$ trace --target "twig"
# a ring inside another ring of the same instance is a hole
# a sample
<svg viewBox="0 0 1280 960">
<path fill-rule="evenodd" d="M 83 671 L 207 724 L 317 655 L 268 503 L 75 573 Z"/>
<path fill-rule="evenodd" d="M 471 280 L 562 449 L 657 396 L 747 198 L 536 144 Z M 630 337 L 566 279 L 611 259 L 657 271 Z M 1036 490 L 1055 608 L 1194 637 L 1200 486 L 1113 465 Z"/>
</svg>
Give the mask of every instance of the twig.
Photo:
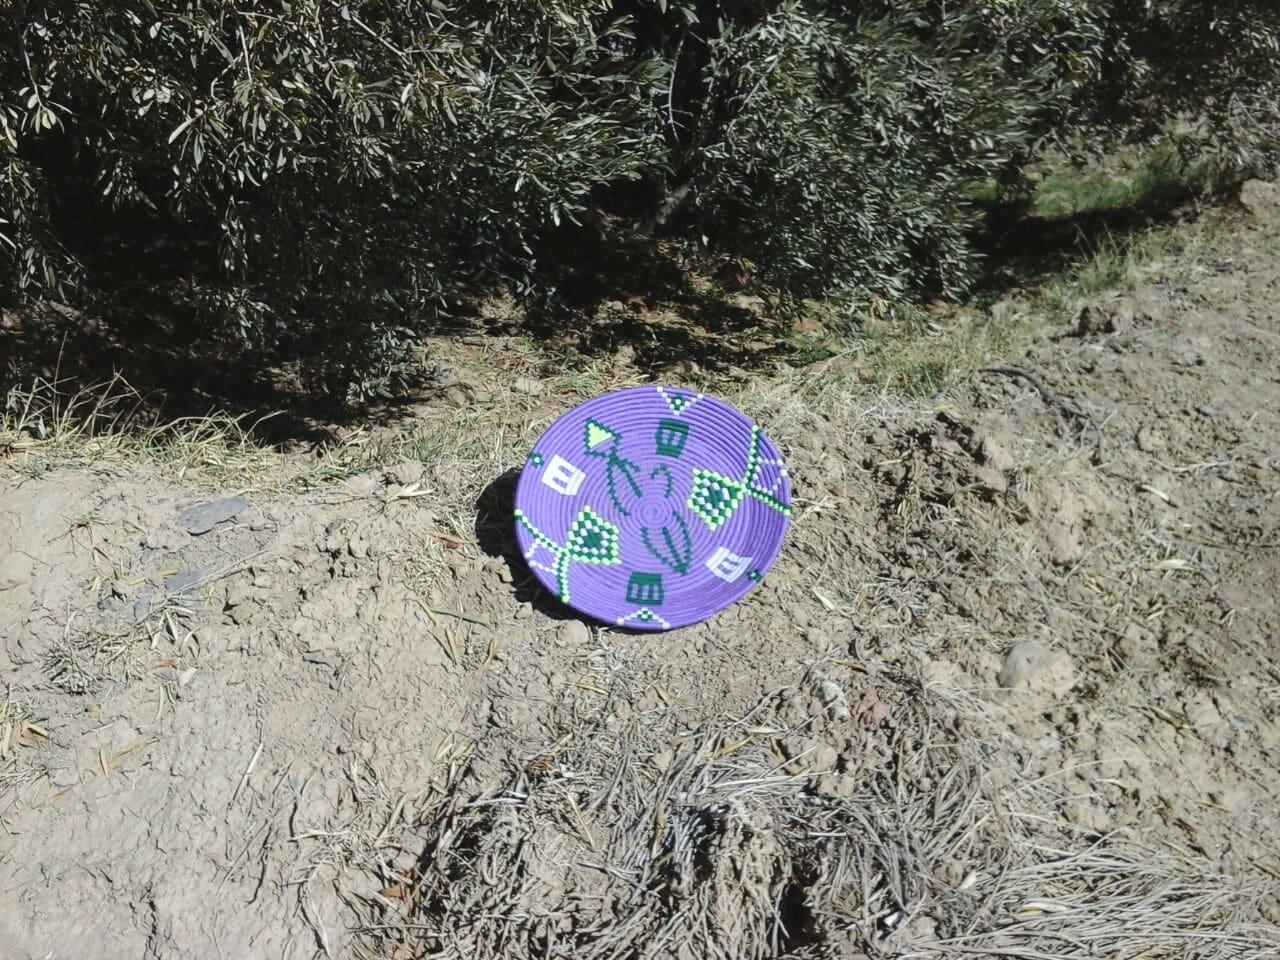
<svg viewBox="0 0 1280 960">
<path fill-rule="evenodd" d="M 1046 404 L 1057 410 L 1069 419 L 1074 419 L 1087 426 L 1094 426 L 1091 418 L 1045 385 L 1043 381 L 1033 373 L 1018 367 L 1001 366 L 978 368 L 977 372 L 1008 376 L 1024 380 L 1036 390 Z"/>
<path fill-rule="evenodd" d="M 452 617 L 463 620 L 467 622 L 487 627 L 494 627 L 493 622 L 478 616 L 462 611 L 444 608 L 427 608 L 433 613 Z"/>
<path fill-rule="evenodd" d="M 239 782 L 229 802 L 228 809 L 234 804 L 239 794 L 247 785 L 250 777 L 257 764 L 264 749 L 264 742 L 260 741 Z"/>
</svg>

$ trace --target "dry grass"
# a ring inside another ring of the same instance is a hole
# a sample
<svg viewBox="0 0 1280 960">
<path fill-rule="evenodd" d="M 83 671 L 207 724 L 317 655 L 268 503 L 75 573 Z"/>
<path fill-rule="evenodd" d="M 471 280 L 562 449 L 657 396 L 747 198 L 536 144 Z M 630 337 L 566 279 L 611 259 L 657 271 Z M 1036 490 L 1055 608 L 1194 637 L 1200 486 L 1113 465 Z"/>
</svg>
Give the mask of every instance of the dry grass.
<svg viewBox="0 0 1280 960">
<path fill-rule="evenodd" d="M 1051 824 L 1056 796 L 1048 779 L 1030 791 L 993 782 L 972 741 L 950 731 L 950 706 L 922 692 L 900 699 L 887 733 L 888 764 L 866 771 L 851 797 L 815 795 L 811 775 L 790 771 L 767 744 L 780 728 L 758 709 L 731 723 L 682 732 L 673 748 L 655 754 L 658 732 L 647 718 L 601 724 L 610 711 L 610 690 L 564 705 L 565 734 L 530 763 L 514 767 L 508 784 L 471 797 L 459 776 L 424 816 L 426 839 L 403 910 L 380 911 L 359 931 L 365 956 L 515 960 L 525 957 L 648 960 L 667 958 L 1029 957 L 1038 960 L 1092 960 L 1097 957 L 1260 959 L 1280 948 L 1280 931 L 1252 919 L 1280 886 L 1262 879 L 1238 880 L 1205 871 L 1197 860 L 1121 832 L 1067 846 Z"/>
<path fill-rule="evenodd" d="M 281 457 L 260 444 L 254 436 L 254 425 L 226 414 L 159 422 L 143 397 L 119 376 L 100 384 L 78 385 L 55 375 L 52 379 L 38 378 L 26 387 L 10 389 L 0 413 L 0 463 L 22 476 L 38 476 L 60 467 L 145 462 L 174 473 L 178 479 L 192 480 L 198 470 L 200 482 L 224 486 L 279 487 L 285 476 Z"/>
<path fill-rule="evenodd" d="M 49 734 L 32 708 L 28 703 L 14 698 L 13 691 L 9 690 L 0 706 L 0 792 L 16 789 L 39 780 L 48 774 L 51 768 L 51 761 L 45 748 L 49 740 Z"/>
</svg>

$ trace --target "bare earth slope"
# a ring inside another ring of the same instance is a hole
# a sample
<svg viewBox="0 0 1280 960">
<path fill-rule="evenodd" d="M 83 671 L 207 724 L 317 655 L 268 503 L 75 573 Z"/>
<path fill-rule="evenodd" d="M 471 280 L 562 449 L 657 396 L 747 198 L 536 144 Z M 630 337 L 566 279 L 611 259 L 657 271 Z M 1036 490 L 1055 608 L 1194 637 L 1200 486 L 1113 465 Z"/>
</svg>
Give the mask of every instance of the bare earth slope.
<svg viewBox="0 0 1280 960">
<path fill-rule="evenodd" d="M 703 626 L 648 638 L 581 625 L 530 588 L 502 517 L 519 450 L 575 397 L 483 375 L 436 399 L 422 418 L 498 440 L 307 486 L 210 489 L 145 460 L 42 469 L 39 444 L 19 444 L 0 466 L 0 662 L 8 689 L 0 729 L 0 956 L 17 958 L 338 957 L 1280 957 L 1280 328 L 1280 189 L 1251 183 L 1238 216 L 1065 319 L 1026 317 L 1033 304 L 1003 304 L 986 323 L 1024 325 L 1017 355 L 993 358 L 932 403 L 867 393 L 858 359 L 843 356 L 778 379 L 716 386 L 767 426 L 792 463 L 799 508 L 787 551 L 753 598 Z M 242 494 L 212 512 L 184 510 Z"/>
</svg>

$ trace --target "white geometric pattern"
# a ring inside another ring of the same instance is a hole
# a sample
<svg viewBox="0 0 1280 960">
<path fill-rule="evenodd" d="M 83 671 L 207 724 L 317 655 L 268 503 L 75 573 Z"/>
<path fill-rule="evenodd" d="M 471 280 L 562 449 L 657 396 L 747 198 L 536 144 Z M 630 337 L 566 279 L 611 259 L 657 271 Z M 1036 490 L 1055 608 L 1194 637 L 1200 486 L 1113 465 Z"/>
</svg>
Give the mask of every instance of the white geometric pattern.
<svg viewBox="0 0 1280 960">
<path fill-rule="evenodd" d="M 540 477 L 541 482 L 551 489 L 563 495 L 572 496 L 576 495 L 586 476 L 584 472 L 557 454 L 552 456 Z"/>
<path fill-rule="evenodd" d="M 657 623 L 664 629 L 670 629 L 670 623 L 664 619 L 649 607 L 641 607 L 631 613 L 616 620 L 618 625 L 623 626 L 634 620 L 645 623 Z"/>
<path fill-rule="evenodd" d="M 706 566 L 714 575 L 728 583 L 732 583 L 741 577 L 747 570 L 753 561 L 751 557 L 745 557 L 734 554 L 726 548 L 721 545 L 706 562 Z"/>
<path fill-rule="evenodd" d="M 669 392 L 664 388 L 660 386 L 656 389 L 671 411 L 676 417 L 680 417 L 683 412 L 705 397 L 701 392 L 694 395 L 673 391 Z"/>
</svg>

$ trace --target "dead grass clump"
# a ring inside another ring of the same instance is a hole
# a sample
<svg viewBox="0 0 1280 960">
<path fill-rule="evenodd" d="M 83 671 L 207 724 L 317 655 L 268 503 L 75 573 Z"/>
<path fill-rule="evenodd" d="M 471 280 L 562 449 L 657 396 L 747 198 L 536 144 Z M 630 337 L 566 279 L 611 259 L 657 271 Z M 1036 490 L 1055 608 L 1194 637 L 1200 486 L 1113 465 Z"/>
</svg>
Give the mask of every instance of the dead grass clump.
<svg viewBox="0 0 1280 960">
<path fill-rule="evenodd" d="M 253 434 L 256 425 L 224 413 L 160 422 L 144 396 L 118 376 L 98 385 L 78 386 L 56 374 L 50 378 L 38 378 L 25 387 L 10 389 L 0 410 L 0 463 L 25 476 L 38 476 L 60 467 L 112 462 L 133 463 L 144 461 L 158 464 L 184 478 L 197 469 L 204 479 L 224 485 L 278 487 L 288 480 L 284 459 L 258 442 Z"/>
<path fill-rule="evenodd" d="M 1280 885 L 1263 877 L 1232 878 L 1207 869 L 1203 861 L 1120 834 L 1100 838 L 1082 850 L 1055 849 L 1019 843 L 1020 862 L 974 894 L 985 899 L 984 922 L 969 930 L 919 945 L 942 956 L 1006 956 L 1056 960 L 1080 960 L 1087 957 L 1151 957 L 1205 960 L 1255 960 L 1280 955 L 1280 929 L 1256 919 L 1280 891 Z"/>
<path fill-rule="evenodd" d="M 11 690 L 0 705 L 0 792 L 18 788 L 38 780 L 47 775 L 50 769 L 49 757 L 44 749 L 50 737 L 28 704 L 15 698 Z"/>
<path fill-rule="evenodd" d="M 1255 920 L 1276 884 L 1218 876 L 1192 857 L 1121 834 L 1066 840 L 1050 810 L 1055 799 L 999 785 L 988 775 L 976 744 L 945 721 L 944 707 L 916 687 L 914 695 L 896 698 L 887 762 L 861 775 L 851 796 L 824 795 L 817 776 L 791 766 L 770 747 L 780 728 L 757 715 L 714 729 L 682 731 L 671 749 L 653 753 L 654 730 L 641 718 L 595 725 L 586 709 L 542 763 L 515 765 L 506 784 L 468 796 L 464 775 L 423 818 L 425 841 L 401 915 L 385 912 L 361 932 L 369 955 L 402 958 L 558 958 L 649 960 L 680 958 L 1029 957 L 1041 960 L 1084 960 L 1101 956 L 1219 959 L 1276 955 L 1280 932 Z"/>
</svg>

